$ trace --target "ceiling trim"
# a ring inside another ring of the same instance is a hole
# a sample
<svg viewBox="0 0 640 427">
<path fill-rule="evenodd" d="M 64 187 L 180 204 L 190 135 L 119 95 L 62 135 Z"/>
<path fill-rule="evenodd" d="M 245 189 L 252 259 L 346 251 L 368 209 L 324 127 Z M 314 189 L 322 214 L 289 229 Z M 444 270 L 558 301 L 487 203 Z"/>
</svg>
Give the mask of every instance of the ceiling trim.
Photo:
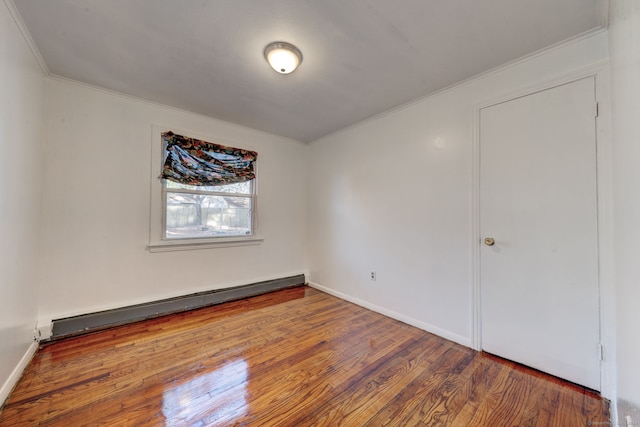
<svg viewBox="0 0 640 427">
<path fill-rule="evenodd" d="M 426 94 L 418 98 L 365 118 L 345 127 L 304 142 L 308 144 L 323 139 L 328 136 L 359 125 L 365 122 L 389 115 L 421 102 L 424 100 L 455 88 L 463 86 L 479 78 L 504 70 L 535 58 L 541 55 L 562 47 L 596 35 L 596 34 L 607 31 L 610 0 L 597 0 L 597 23 L 599 27 L 574 36 L 518 58 L 445 87 Z M 236 122 L 195 112 L 184 108 L 162 103 L 112 90 L 99 86 L 85 83 L 51 73 L 51 72 L 40 51 L 36 45 L 29 30 L 21 16 L 13 0 L 3 0 L 16 26 L 20 32 L 45 76 L 51 78 L 98 90 L 155 105 L 162 105 L 208 118 L 275 135 L 275 133 L 261 130 L 246 125 L 240 122 Z M 302 141 L 288 137 L 284 137 L 298 142 Z"/>
<path fill-rule="evenodd" d="M 53 81 L 58 81 L 62 83 L 97 92 L 107 95 L 123 99 L 127 101 L 155 107 L 165 108 L 181 114 L 187 114 L 211 121 L 218 122 L 223 125 L 233 127 L 242 128 L 243 130 L 276 137 L 281 140 L 285 140 L 293 143 L 307 145 L 308 143 L 286 136 L 251 127 L 243 124 L 196 112 L 180 107 L 151 100 L 110 89 L 51 73 L 45 77 Z"/>
<path fill-rule="evenodd" d="M 551 45 L 483 72 L 475 75 L 446 87 L 435 91 L 413 100 L 362 120 L 358 122 L 327 134 L 308 142 L 310 144 L 323 139 L 331 135 L 335 135 L 356 127 L 368 122 L 376 120 L 411 107 L 437 95 L 456 89 L 486 76 L 500 72 L 527 62 L 553 51 L 608 31 L 606 27 L 601 27 L 590 30 Z"/>
<path fill-rule="evenodd" d="M 35 59 L 45 76 L 50 76 L 50 71 L 44 59 L 36 45 L 31 35 L 15 5 L 13 0 L 4 0 L 4 3 L 8 10 L 13 20 L 32 53 Z"/>
<path fill-rule="evenodd" d="M 605 28 L 609 28 L 609 14 L 610 0 L 597 0 L 598 11 L 597 22 L 601 27 Z"/>
</svg>

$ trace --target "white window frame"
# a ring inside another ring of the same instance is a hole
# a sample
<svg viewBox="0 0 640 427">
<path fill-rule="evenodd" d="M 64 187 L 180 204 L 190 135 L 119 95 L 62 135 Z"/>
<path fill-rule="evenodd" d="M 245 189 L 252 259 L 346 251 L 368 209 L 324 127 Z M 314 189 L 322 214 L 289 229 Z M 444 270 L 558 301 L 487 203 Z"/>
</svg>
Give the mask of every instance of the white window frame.
<svg viewBox="0 0 640 427">
<path fill-rule="evenodd" d="M 192 131 L 176 129 L 175 127 L 152 125 L 151 140 L 151 156 L 149 236 L 149 243 L 146 249 L 152 252 L 160 252 L 218 248 L 261 244 L 264 239 L 257 235 L 257 219 L 256 204 L 258 189 L 258 172 L 256 168 L 256 178 L 252 183 L 252 210 L 251 214 L 252 228 L 252 234 L 248 236 L 207 237 L 188 239 L 165 239 L 165 228 L 166 190 L 160 177 L 164 158 L 164 148 L 162 138 L 162 133 L 170 130 L 175 133 L 206 141 L 210 141 L 222 145 L 257 151 L 251 146 L 226 139 L 203 135 Z M 205 192 L 217 195 L 230 195 L 228 193 Z M 186 192 L 190 190 L 180 190 Z"/>
</svg>

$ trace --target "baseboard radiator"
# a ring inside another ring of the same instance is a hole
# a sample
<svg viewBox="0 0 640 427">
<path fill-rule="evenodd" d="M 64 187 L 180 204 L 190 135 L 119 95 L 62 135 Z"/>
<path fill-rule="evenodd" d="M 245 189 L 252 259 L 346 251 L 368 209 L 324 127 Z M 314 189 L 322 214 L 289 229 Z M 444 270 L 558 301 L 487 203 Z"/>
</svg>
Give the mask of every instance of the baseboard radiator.
<svg viewBox="0 0 640 427">
<path fill-rule="evenodd" d="M 169 314 L 181 312 L 241 299 L 292 287 L 305 285 L 305 278 L 304 274 L 240 286 L 198 293 L 114 309 L 54 320 L 52 322 L 52 333 L 51 340 L 59 339 L 153 318 Z"/>
</svg>

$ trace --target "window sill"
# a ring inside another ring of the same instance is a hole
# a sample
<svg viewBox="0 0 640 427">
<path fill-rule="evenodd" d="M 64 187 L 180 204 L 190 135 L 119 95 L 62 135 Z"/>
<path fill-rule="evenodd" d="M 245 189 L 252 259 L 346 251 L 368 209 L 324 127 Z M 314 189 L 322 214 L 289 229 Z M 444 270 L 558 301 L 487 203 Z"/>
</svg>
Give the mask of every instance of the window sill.
<svg viewBox="0 0 640 427">
<path fill-rule="evenodd" d="M 258 245 L 264 241 L 264 238 L 254 237 L 224 238 L 213 240 L 200 241 L 196 240 L 164 241 L 156 243 L 150 243 L 146 248 L 150 253 L 192 250 L 219 248 Z"/>
</svg>

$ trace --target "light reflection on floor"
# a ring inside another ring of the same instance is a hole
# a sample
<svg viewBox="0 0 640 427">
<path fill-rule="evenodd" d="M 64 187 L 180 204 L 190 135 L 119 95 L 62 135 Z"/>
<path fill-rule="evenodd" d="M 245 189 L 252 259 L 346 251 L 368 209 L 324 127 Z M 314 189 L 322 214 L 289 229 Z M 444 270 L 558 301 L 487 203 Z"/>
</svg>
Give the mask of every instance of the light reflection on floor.
<svg viewBox="0 0 640 427">
<path fill-rule="evenodd" d="M 245 414 L 248 408 L 247 403 L 248 365 L 242 358 L 228 363 L 213 371 L 202 374 L 163 392 L 163 413 L 167 425 L 190 425 L 203 423 L 207 425 L 227 422 Z"/>
</svg>

